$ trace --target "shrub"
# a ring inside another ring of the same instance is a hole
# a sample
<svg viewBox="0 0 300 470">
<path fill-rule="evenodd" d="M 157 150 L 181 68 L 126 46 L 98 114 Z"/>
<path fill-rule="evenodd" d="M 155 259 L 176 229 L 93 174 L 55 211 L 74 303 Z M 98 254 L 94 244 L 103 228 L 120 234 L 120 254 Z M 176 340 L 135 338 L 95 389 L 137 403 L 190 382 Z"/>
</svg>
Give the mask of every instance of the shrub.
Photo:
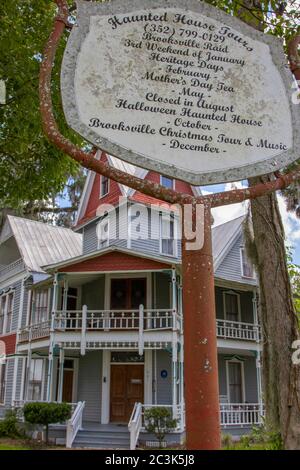
<svg viewBox="0 0 300 470">
<path fill-rule="evenodd" d="M 154 434 L 159 442 L 159 446 L 162 447 L 162 445 L 165 435 L 176 427 L 177 423 L 177 419 L 173 419 L 171 411 L 165 407 L 153 407 L 146 410 L 144 415 L 145 417 L 145 428 L 147 432 Z"/>
<path fill-rule="evenodd" d="M 17 416 L 16 411 L 12 410 L 8 410 L 5 415 L 5 418 L 1 421 L 0 422 L 0 437 L 7 437 L 11 438 L 20 437 L 20 432 L 18 424 L 18 420 Z"/>
<path fill-rule="evenodd" d="M 46 441 L 48 444 L 48 438 L 49 424 L 62 423 L 69 419 L 71 415 L 71 405 L 64 403 L 51 403 L 31 402 L 24 405 L 23 411 L 25 422 L 36 425 L 44 425 L 46 428 Z"/>
</svg>

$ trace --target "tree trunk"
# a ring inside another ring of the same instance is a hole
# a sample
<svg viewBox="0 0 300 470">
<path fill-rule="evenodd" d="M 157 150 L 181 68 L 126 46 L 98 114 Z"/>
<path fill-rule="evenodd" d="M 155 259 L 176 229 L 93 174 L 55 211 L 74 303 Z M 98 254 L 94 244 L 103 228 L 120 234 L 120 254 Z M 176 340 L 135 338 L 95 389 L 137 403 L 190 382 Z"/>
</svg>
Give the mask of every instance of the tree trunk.
<svg viewBox="0 0 300 470">
<path fill-rule="evenodd" d="M 263 332 L 263 381 L 264 399 L 266 406 L 266 423 L 272 430 L 280 432 L 285 449 L 300 449 L 300 368 L 292 363 L 291 357 L 292 353 L 291 345 L 294 340 L 298 338 L 299 334 L 296 315 L 294 309 L 286 259 L 284 230 L 281 219 L 276 194 L 272 194 L 251 201 L 251 208 L 255 250 L 260 289 L 259 314 Z M 250 185 L 257 182 L 258 178 L 249 180 Z M 259 178 L 264 181 L 270 179 L 270 177 Z"/>
</svg>

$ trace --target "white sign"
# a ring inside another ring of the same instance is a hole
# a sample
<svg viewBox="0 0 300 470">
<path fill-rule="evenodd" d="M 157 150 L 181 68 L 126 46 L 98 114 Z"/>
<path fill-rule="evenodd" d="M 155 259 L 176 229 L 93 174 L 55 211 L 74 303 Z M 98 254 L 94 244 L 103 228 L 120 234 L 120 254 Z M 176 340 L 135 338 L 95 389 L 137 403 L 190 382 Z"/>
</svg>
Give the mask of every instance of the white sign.
<svg viewBox="0 0 300 470">
<path fill-rule="evenodd" d="M 212 7 L 194 0 L 182 1 L 149 0 L 143 1 L 125 1 L 103 3 L 78 2 L 78 24 L 73 28 L 64 56 L 62 76 L 62 92 L 65 114 L 70 126 L 98 147 L 120 158 L 135 164 L 195 184 L 222 182 L 245 178 L 274 171 L 299 158 L 295 148 L 299 146 L 299 106 L 292 103 L 293 81 L 284 56 L 281 42 L 276 38 L 265 35 Z"/>
</svg>

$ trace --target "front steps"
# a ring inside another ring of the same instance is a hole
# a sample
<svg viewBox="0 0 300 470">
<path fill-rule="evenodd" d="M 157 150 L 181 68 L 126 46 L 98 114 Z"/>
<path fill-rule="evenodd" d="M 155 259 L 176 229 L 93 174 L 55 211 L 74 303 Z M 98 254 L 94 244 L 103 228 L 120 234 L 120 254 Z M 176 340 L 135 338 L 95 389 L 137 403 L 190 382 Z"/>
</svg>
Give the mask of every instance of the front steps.
<svg viewBox="0 0 300 470">
<path fill-rule="evenodd" d="M 83 423 L 83 429 L 79 430 L 72 445 L 73 448 L 108 449 L 130 449 L 130 437 L 128 429 L 126 425 L 100 425 L 88 423 Z"/>
</svg>

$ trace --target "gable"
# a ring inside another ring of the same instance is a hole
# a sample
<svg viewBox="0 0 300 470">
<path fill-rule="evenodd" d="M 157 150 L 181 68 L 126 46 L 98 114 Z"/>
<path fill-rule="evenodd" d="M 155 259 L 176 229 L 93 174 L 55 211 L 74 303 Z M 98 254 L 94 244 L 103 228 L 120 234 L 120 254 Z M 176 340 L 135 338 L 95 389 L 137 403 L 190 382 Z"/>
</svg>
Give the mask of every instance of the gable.
<svg viewBox="0 0 300 470">
<path fill-rule="evenodd" d="M 170 265 L 165 263 L 140 257 L 118 252 L 112 252 L 94 258 L 82 261 L 72 265 L 60 269 L 59 272 L 99 272 L 122 271 L 149 270 L 155 270 L 170 269 Z"/>
<path fill-rule="evenodd" d="M 137 202 L 140 202 L 146 204 L 157 204 L 158 202 L 162 202 L 165 204 L 167 204 L 163 201 L 159 201 L 156 199 L 152 197 L 136 191 L 133 195 L 131 199 Z M 185 193 L 194 196 L 191 185 L 182 181 L 178 180 L 175 180 L 175 190 L 181 193 Z M 149 171 L 146 176 L 145 179 L 154 183 L 160 184 L 160 174 L 153 171 Z"/>
<path fill-rule="evenodd" d="M 241 247 L 244 246 L 244 240 L 242 232 L 238 238 L 234 242 L 226 255 L 220 263 L 215 272 L 215 276 L 218 278 L 224 279 L 241 283 L 253 285 L 257 285 L 257 279 L 252 279 L 246 278 L 242 276 L 241 254 L 240 251 Z"/>
<path fill-rule="evenodd" d="M 89 199 L 85 203 L 84 211 L 82 217 L 78 220 L 77 225 L 81 224 L 96 216 L 99 205 L 104 204 L 111 204 L 115 205 L 119 202 L 119 198 L 122 194 L 119 184 L 114 181 L 110 179 L 109 184 L 109 191 L 107 195 L 101 198 L 100 197 L 100 185 L 101 175 L 94 173 L 94 172 L 87 177 L 93 179 L 90 182 L 91 187 L 86 189 L 85 194 L 81 197 Z M 108 162 L 107 156 L 103 152 L 99 161 Z"/>
</svg>

